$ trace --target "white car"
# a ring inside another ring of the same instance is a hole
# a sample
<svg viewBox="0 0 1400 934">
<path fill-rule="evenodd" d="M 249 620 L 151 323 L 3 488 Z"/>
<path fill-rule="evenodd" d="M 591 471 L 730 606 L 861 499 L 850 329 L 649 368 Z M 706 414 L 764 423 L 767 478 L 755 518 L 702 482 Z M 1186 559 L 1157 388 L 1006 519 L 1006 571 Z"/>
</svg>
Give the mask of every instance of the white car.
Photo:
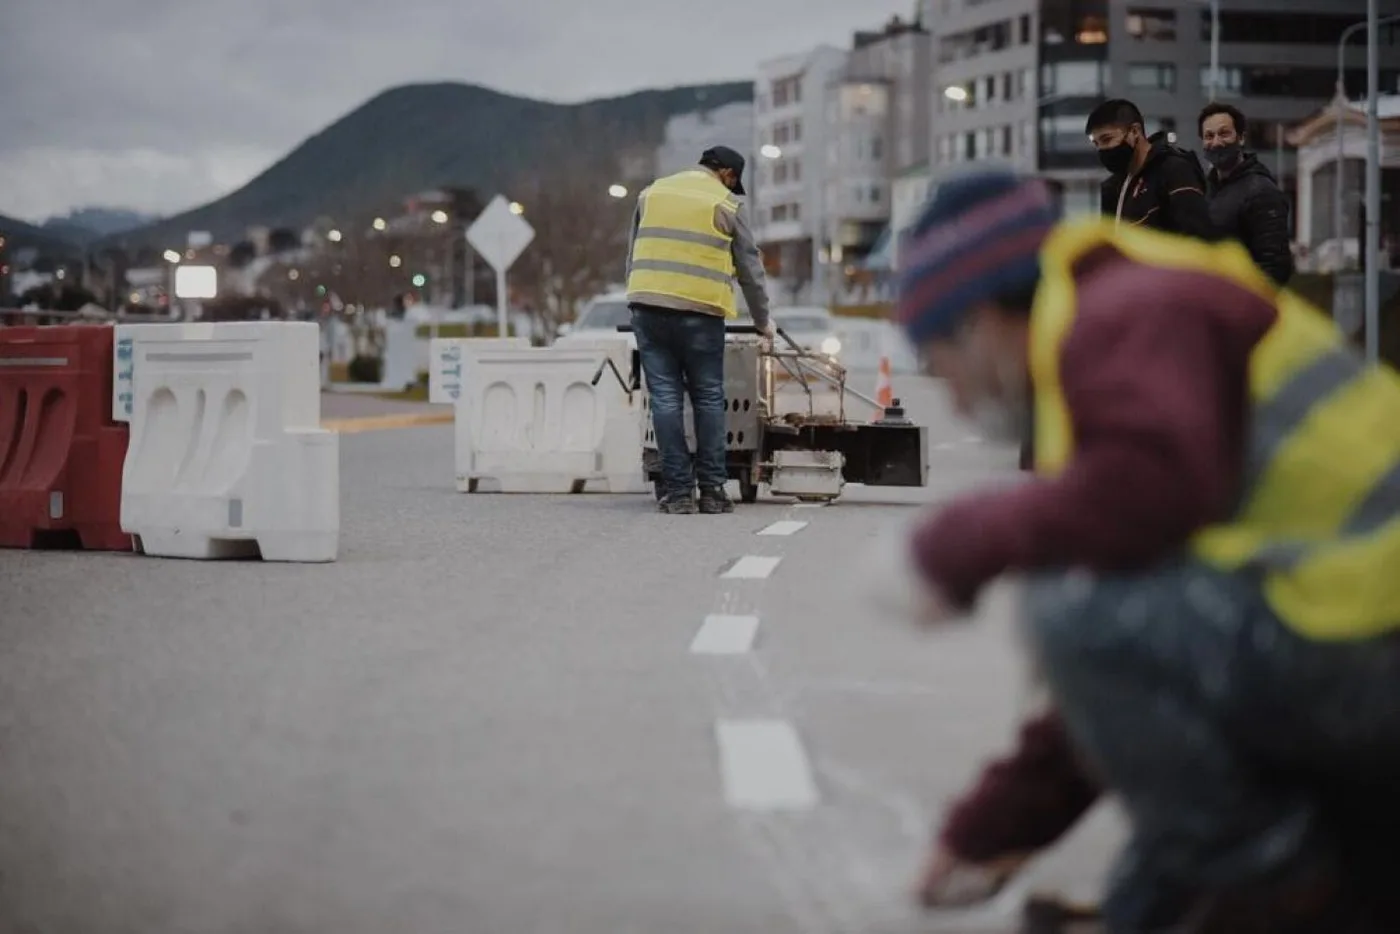
<svg viewBox="0 0 1400 934">
<path fill-rule="evenodd" d="M 787 307 L 776 307 L 771 310 L 771 318 L 775 327 L 782 329 L 795 343 L 807 350 L 838 358 L 842 348 L 842 343 L 837 333 L 834 318 L 827 308 L 816 306 L 791 306 Z M 780 348 L 785 343 L 779 337 L 777 343 Z"/>
<path fill-rule="evenodd" d="M 630 332 L 618 333 L 617 326 L 631 324 L 631 314 L 625 293 L 610 293 L 593 298 L 579 314 L 574 322 L 561 325 L 554 346 L 563 346 L 601 338 L 627 339 L 632 347 L 636 347 L 635 335 Z"/>
</svg>

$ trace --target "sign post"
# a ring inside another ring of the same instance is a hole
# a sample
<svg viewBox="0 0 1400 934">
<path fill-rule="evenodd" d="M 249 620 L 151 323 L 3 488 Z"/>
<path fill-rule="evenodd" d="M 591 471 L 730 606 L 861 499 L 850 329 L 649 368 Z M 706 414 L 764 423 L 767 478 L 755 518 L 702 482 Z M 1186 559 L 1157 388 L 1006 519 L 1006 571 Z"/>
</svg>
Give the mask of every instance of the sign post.
<svg viewBox="0 0 1400 934">
<path fill-rule="evenodd" d="M 530 224 L 511 210 L 510 204 L 503 196 L 497 195 L 467 230 L 466 236 L 473 249 L 489 263 L 497 273 L 498 337 L 508 337 L 508 310 L 507 271 L 534 238 L 534 230 Z"/>
</svg>

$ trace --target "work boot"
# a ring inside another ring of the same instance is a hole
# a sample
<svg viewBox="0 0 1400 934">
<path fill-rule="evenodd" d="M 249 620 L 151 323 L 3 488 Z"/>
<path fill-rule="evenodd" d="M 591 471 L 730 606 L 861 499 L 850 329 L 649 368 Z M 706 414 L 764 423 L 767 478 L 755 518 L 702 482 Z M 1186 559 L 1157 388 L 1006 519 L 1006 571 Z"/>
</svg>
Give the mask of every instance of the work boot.
<svg viewBox="0 0 1400 934">
<path fill-rule="evenodd" d="M 699 511 L 704 514 L 718 514 L 731 513 L 735 510 L 733 503 L 728 497 L 723 488 L 702 488 L 700 492 Z"/>
<path fill-rule="evenodd" d="M 694 515 L 697 511 L 696 503 L 692 494 L 688 493 L 669 494 L 661 499 L 658 504 L 658 511 L 664 514 L 685 515 Z"/>
</svg>

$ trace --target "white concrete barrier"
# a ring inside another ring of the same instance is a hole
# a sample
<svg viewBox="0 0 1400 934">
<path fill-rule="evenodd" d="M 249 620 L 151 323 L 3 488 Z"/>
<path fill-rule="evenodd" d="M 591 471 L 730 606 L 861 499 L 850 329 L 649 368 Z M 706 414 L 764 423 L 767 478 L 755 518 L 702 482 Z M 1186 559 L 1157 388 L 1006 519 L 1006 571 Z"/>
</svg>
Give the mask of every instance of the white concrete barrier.
<svg viewBox="0 0 1400 934">
<path fill-rule="evenodd" d="M 591 382 L 606 358 L 626 377 L 631 352 L 624 340 L 582 346 L 538 348 L 500 348 L 469 346 L 463 349 L 462 391 L 456 402 L 456 486 L 461 492 L 554 493 L 582 492 L 589 487 L 611 492 L 640 492 L 640 400 L 634 395 L 631 405 L 615 376 L 605 367 L 596 387 Z"/>
<path fill-rule="evenodd" d="M 575 338 L 567 345 L 569 349 L 586 349 L 602 352 L 612 363 L 614 369 L 604 371 L 597 388 L 608 394 L 608 414 L 603 443 L 603 471 L 607 492 L 618 494 L 652 493 L 652 487 L 641 468 L 642 446 L 646 418 L 640 389 L 632 393 L 630 400 L 619 377 L 625 382 L 631 375 L 634 344 L 626 338 Z"/>
<path fill-rule="evenodd" d="M 522 349 L 531 347 L 529 339 L 524 337 L 502 338 L 432 338 L 428 343 L 429 402 L 435 404 L 454 404 L 461 395 L 464 370 L 463 365 L 464 354 L 468 348 Z"/>
<path fill-rule="evenodd" d="M 130 421 L 130 442 L 123 472 L 121 523 L 123 531 L 137 536 L 144 555 L 203 559 L 259 556 L 270 561 L 327 562 L 337 558 L 339 533 L 339 440 L 337 434 L 321 429 L 318 354 L 320 337 L 317 325 L 309 322 L 229 322 L 225 323 L 121 325 L 116 330 L 118 420 Z"/>
<path fill-rule="evenodd" d="M 418 343 L 415 333 L 416 327 L 412 322 L 390 318 L 383 323 L 384 341 L 381 388 L 391 392 L 400 392 L 415 385 L 418 379 Z"/>
</svg>

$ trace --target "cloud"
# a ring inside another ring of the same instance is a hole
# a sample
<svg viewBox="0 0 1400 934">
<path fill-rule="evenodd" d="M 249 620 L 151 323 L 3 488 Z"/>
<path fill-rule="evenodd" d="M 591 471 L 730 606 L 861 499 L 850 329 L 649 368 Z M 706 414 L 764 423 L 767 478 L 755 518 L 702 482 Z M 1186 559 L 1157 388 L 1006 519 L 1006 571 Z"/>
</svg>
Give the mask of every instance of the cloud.
<svg viewBox="0 0 1400 934">
<path fill-rule="evenodd" d="M 462 80 L 532 97 L 573 102 L 647 87 L 748 78 L 759 61 L 827 42 L 846 44 L 853 29 L 877 27 L 893 13 L 911 14 L 912 0 L 852 4 L 847 0 L 651 0 L 526 0 L 296 0 L 6 0 L 6 25 L 0 35 L 0 177 L 0 212 L 36 219 L 94 202 L 171 213 L 235 189 L 301 141 L 388 87 L 415 81 Z"/>
</svg>

